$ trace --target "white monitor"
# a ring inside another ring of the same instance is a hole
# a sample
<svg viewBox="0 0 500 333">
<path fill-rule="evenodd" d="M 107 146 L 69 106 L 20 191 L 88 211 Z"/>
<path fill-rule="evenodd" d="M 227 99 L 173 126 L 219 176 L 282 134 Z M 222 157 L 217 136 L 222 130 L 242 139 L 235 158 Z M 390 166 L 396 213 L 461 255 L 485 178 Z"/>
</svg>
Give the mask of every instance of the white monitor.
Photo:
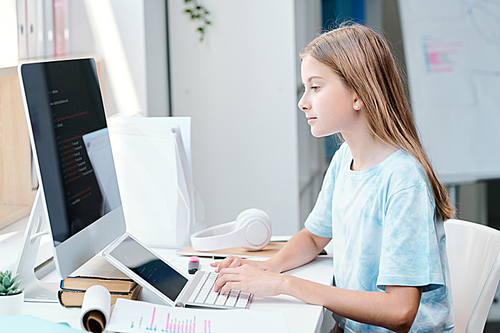
<svg viewBox="0 0 500 333">
<path fill-rule="evenodd" d="M 30 224 L 42 219 L 48 219 L 54 248 L 54 259 L 56 268 L 61 278 L 64 278 L 103 249 L 126 231 L 125 223 L 108 133 L 105 113 L 94 59 L 68 60 L 21 64 L 18 70 L 30 136 L 40 187 L 30 219 L 28 229 L 38 229 Z M 29 233 L 25 238 L 25 248 L 30 239 Z"/>
</svg>

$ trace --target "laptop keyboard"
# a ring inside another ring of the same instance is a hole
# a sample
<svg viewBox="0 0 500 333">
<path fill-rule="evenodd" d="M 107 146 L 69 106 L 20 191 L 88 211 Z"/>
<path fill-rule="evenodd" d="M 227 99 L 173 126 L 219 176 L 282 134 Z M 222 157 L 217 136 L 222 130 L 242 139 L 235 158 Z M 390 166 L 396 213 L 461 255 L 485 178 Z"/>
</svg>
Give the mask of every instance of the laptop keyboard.
<svg viewBox="0 0 500 333">
<path fill-rule="evenodd" d="M 236 290 L 232 290 L 224 295 L 222 295 L 218 292 L 214 292 L 214 285 L 218 277 L 218 273 L 208 272 L 203 272 L 204 275 L 190 297 L 188 302 L 193 303 L 209 305 L 216 305 L 231 308 L 246 308 L 251 298 L 252 294 L 247 293 Z"/>
</svg>

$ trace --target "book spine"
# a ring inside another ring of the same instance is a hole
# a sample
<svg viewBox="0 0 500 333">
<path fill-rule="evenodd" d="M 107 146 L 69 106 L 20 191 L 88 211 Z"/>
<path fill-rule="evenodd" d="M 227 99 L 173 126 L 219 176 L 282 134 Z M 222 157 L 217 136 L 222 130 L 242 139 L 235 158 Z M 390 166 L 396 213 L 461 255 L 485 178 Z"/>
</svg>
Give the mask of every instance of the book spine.
<svg viewBox="0 0 500 333">
<path fill-rule="evenodd" d="M 66 305 L 63 300 L 62 297 L 63 299 L 63 290 L 59 290 L 57 294 L 58 299 L 59 303 L 61 306 L 70 308 L 73 307 L 81 307 L 81 304 L 80 306 L 76 305 Z"/>
<path fill-rule="evenodd" d="M 61 289 L 57 292 L 65 293 L 63 292 L 76 293 L 85 293 L 86 291 L 87 290 L 69 289 Z M 111 291 L 110 294 L 112 295 L 116 295 L 127 296 L 131 295 L 132 292 L 119 292 Z"/>
<path fill-rule="evenodd" d="M 59 290 L 57 294 L 58 301 L 61 306 L 68 308 L 80 308 L 82 305 L 85 292 L 76 290 Z M 131 299 L 136 299 L 138 295 L 138 292 L 118 293 L 114 292 L 110 292 L 111 298 L 111 305 L 114 305 L 118 298 Z M 64 295 L 67 293 L 72 293 L 78 296 L 68 303 L 64 301 Z"/>
<path fill-rule="evenodd" d="M 112 292 L 130 292 L 137 284 L 133 280 L 127 279 L 119 279 L 99 277 L 90 277 L 70 276 L 60 281 L 60 288 L 67 290 L 77 290 L 84 291 L 92 285 L 99 284 L 105 287 Z"/>
</svg>

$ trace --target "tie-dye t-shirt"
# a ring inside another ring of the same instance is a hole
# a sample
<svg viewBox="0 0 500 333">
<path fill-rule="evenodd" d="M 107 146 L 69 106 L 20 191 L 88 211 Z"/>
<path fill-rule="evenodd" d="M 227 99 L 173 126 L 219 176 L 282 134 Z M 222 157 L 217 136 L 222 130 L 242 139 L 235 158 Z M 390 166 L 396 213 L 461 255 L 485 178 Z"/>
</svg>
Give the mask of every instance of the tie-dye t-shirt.
<svg viewBox="0 0 500 333">
<path fill-rule="evenodd" d="M 454 320 L 443 222 L 434 218 L 434 200 L 431 188 L 425 173 L 416 160 L 404 151 L 398 150 L 376 166 L 360 171 L 351 171 L 352 156 L 348 146 L 345 142 L 335 154 L 325 176 L 323 185 L 315 206 L 305 223 L 306 228 L 315 235 L 333 238 L 333 248 L 335 283 L 337 287 L 351 290 L 384 292 L 386 286 L 422 286 L 423 291 L 418 312 L 410 332 L 453 332 Z M 362 324 L 333 314 L 336 322 L 348 332 L 387 332 L 386 329 Z"/>
</svg>

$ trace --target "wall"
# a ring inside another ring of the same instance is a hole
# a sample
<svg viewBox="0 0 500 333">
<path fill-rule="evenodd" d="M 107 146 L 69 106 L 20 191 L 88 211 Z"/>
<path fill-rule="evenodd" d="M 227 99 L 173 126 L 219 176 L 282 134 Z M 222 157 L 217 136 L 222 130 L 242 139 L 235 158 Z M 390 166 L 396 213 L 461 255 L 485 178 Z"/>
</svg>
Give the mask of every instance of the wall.
<svg viewBox="0 0 500 333">
<path fill-rule="evenodd" d="M 194 181 L 204 202 L 206 224 L 210 226 L 235 219 L 239 212 L 250 207 L 261 208 L 269 214 L 272 221 L 274 234 L 292 234 L 299 230 L 301 224 L 299 216 L 299 188 L 297 120 L 297 85 L 294 0 L 267 1 L 263 0 L 253 1 L 234 0 L 230 1 L 205 1 L 212 23 L 207 29 L 204 42 L 200 43 L 195 24 L 184 12 L 185 6 L 183 1 L 168 1 L 172 94 L 172 111 L 174 116 L 192 116 L 192 152 Z"/>
<path fill-rule="evenodd" d="M 133 83 L 140 103 L 141 112 L 147 115 L 148 108 L 147 97 L 146 62 L 145 33 L 145 26 L 144 1 L 130 1 L 110 0 L 121 38 L 121 41 L 126 52 L 126 56 L 133 79 Z M 119 99 L 119 96 L 114 97 Z"/>
<path fill-rule="evenodd" d="M 310 131 L 310 127 L 307 122 L 304 113 L 297 108 L 297 126 L 299 157 L 299 176 L 300 198 L 300 218 L 301 226 L 309 214 L 316 201 L 327 166 L 327 161 L 325 158 L 324 143 L 323 138 L 316 138 L 311 135 Z M 300 60 L 299 56 L 301 52 L 307 44 L 323 32 L 322 29 L 321 0 L 295 0 L 295 7 L 296 12 L 295 21 L 296 50 L 295 51 L 297 80 L 297 102 L 302 94 L 303 88 L 300 70 Z"/>
<path fill-rule="evenodd" d="M 167 58 L 166 16 L 165 1 L 161 0 L 109 0 L 120 35 L 129 69 L 140 106 L 140 113 L 151 116 L 169 116 Z M 68 4 L 68 20 L 70 35 L 68 46 L 68 54 L 76 54 L 101 53 L 93 35 L 84 0 L 70 0 Z M 104 75 L 103 90 L 107 116 L 113 115 L 118 111 L 115 99 L 121 97 L 113 95 L 108 76 Z M 113 60 L 104 59 L 104 66 L 106 71 L 106 63 Z"/>
<path fill-rule="evenodd" d="M 170 115 L 170 103 L 168 75 L 168 57 L 166 7 L 166 1 L 162 0 L 144 1 L 145 46 L 146 50 L 145 58 L 146 64 L 147 92 L 148 116 L 166 116 Z"/>
<path fill-rule="evenodd" d="M 303 47 L 321 31 L 321 1 L 296 0 L 292 1 L 279 1 L 270 6 L 263 3 L 251 6 L 243 2 L 207 4 L 212 13 L 213 25 L 207 28 L 207 38 L 203 44 L 199 43 L 195 25 L 183 11 L 185 6 L 179 0 L 169 4 L 170 20 L 174 43 L 172 71 L 176 77 L 174 95 L 176 110 L 173 115 L 194 115 L 193 124 L 194 141 L 195 179 L 207 208 L 207 222 L 211 225 L 234 219 L 239 211 L 251 206 L 276 207 L 272 215 L 280 218 L 274 231 L 282 233 L 292 233 L 300 229 L 315 201 L 326 165 L 323 156 L 323 142 L 311 136 L 303 114 L 296 106 L 301 91 L 299 54 Z M 110 0 L 140 103 L 144 113 L 150 116 L 164 116 L 169 114 L 166 31 L 165 2 L 158 0 L 152 1 Z M 70 4 L 70 53 L 100 52 L 92 35 L 83 0 L 72 0 Z M 109 82 L 105 76 L 103 86 L 105 103 L 108 116 L 117 112 L 117 106 Z M 221 115 L 220 100 L 231 109 L 232 115 Z M 219 136 L 212 133 L 223 123 L 225 130 Z M 249 180 L 243 170 L 247 170 L 254 175 Z M 232 148 L 228 149 L 226 141 L 231 136 Z M 214 186 L 219 190 L 216 194 L 210 189 Z M 218 78 L 218 86 L 214 86 L 214 78 Z"/>
</svg>

